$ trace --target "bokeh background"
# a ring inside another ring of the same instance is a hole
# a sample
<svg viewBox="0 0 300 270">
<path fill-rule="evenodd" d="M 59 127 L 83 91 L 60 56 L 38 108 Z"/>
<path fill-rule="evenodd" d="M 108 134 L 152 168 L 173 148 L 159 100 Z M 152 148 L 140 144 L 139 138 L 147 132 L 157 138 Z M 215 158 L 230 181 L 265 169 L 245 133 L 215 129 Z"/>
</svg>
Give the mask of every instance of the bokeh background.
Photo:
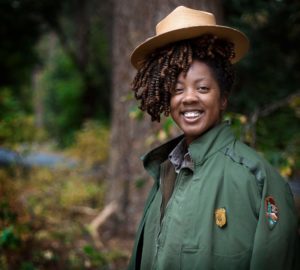
<svg viewBox="0 0 300 270">
<path fill-rule="evenodd" d="M 231 120 L 234 131 L 239 138 L 256 149 L 273 164 L 290 184 L 295 195 L 295 200 L 300 208 L 300 6 L 299 0 L 209 0 L 173 0 L 91 0 L 87 1 L 75 0 L 0 0 L 0 270 L 75 269 L 125 269 L 130 255 L 135 231 L 152 181 L 144 172 L 139 157 L 154 146 L 178 134 L 178 130 L 170 119 L 164 119 L 159 123 L 151 123 L 150 118 L 139 111 L 130 89 L 134 71 L 129 62 L 130 52 L 144 39 L 153 35 L 155 24 L 179 4 L 213 12 L 217 18 L 217 22 L 238 28 L 247 34 L 251 42 L 251 48 L 245 59 L 236 65 L 238 79 L 225 118 Z"/>
</svg>

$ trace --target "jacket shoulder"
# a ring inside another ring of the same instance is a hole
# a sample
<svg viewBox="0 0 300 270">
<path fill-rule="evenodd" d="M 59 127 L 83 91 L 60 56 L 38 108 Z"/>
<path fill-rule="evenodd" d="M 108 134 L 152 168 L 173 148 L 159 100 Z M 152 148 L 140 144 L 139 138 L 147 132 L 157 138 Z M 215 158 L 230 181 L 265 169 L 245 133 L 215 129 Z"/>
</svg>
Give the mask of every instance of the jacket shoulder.
<svg viewBox="0 0 300 270">
<path fill-rule="evenodd" d="M 237 163 L 250 173 L 255 178 L 256 182 L 262 192 L 265 181 L 269 181 L 276 182 L 276 184 L 283 184 L 287 183 L 285 182 L 277 171 L 265 158 L 252 148 L 247 145 L 239 140 L 235 140 L 234 142 L 222 150 L 225 156 L 226 156 L 232 160 L 232 162 Z"/>
</svg>

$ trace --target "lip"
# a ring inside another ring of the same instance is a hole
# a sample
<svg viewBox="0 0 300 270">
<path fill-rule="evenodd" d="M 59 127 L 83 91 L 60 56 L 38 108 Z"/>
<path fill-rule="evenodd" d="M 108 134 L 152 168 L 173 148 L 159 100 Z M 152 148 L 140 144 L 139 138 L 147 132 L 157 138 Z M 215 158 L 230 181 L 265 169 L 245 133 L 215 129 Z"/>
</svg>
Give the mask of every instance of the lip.
<svg viewBox="0 0 300 270">
<path fill-rule="evenodd" d="M 185 122 L 189 123 L 193 123 L 199 120 L 203 116 L 204 112 L 205 111 L 201 110 L 195 109 L 197 110 L 185 110 L 181 112 L 181 114 Z"/>
</svg>

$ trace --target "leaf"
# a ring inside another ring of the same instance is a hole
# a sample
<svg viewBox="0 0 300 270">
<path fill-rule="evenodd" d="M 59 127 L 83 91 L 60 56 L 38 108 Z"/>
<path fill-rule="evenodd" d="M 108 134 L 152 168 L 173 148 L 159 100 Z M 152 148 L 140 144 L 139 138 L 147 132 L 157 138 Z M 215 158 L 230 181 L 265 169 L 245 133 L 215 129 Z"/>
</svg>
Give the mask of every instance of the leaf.
<svg viewBox="0 0 300 270">
<path fill-rule="evenodd" d="M 14 228 L 15 227 L 11 226 L 7 228 L 6 228 L 1 232 L 0 237 L 0 247 L 9 248 L 13 249 L 18 247 L 20 243 L 20 242 L 19 238 L 15 235 Z"/>
</svg>

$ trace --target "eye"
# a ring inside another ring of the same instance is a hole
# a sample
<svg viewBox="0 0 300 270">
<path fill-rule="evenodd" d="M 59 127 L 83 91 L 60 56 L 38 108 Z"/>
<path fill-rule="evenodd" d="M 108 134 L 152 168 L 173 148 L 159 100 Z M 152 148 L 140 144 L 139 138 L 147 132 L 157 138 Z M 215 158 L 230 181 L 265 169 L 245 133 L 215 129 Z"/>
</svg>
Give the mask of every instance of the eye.
<svg viewBox="0 0 300 270">
<path fill-rule="evenodd" d="M 174 95 L 182 93 L 184 90 L 184 88 L 180 86 L 176 86 L 174 90 L 173 89 L 172 94 L 176 94 Z"/>
<path fill-rule="evenodd" d="M 196 90 L 202 93 L 207 93 L 209 90 L 210 89 L 206 86 L 199 86 L 195 89 L 198 89 Z"/>
</svg>

